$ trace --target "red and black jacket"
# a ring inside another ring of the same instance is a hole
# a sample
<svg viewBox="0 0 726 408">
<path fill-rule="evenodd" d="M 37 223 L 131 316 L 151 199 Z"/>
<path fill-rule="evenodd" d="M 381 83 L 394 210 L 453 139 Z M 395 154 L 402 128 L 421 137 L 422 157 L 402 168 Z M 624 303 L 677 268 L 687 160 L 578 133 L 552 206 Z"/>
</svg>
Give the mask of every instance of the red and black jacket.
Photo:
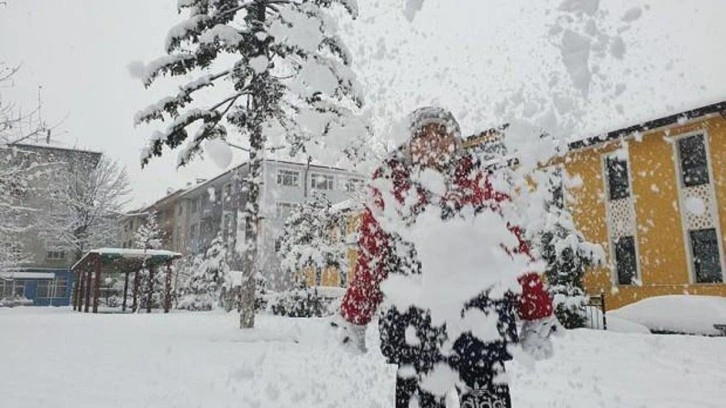
<svg viewBox="0 0 726 408">
<path fill-rule="evenodd" d="M 363 325 L 369 323 L 383 299 L 379 284 L 388 276 L 392 260 L 399 255 L 394 253 L 391 235 L 382 229 L 369 207 L 363 213 L 359 229 L 359 252 L 354 275 L 341 304 L 341 315 L 348 321 L 354 324 Z M 466 205 L 489 208 L 496 212 L 500 203 L 509 199 L 507 195 L 496 192 L 485 174 L 476 170 L 474 160 L 467 156 L 460 160 L 452 179 L 453 189 L 458 192 L 455 206 L 459 209 Z M 522 320 L 536 320 L 551 316 L 553 311 L 552 301 L 537 273 L 527 273 L 518 278 L 522 288 L 521 292 L 517 297 L 516 312 Z M 393 186 L 393 196 L 401 204 L 410 188 L 414 188 L 410 176 L 410 170 L 398 159 L 389 159 L 375 173 L 373 179 L 389 178 Z M 519 248 L 514 250 L 529 255 L 529 246 L 522 237 L 520 228 L 514 226 L 509 228 L 519 239 Z M 373 188 L 373 205 L 382 210 L 385 204 L 380 193 Z M 426 200 L 425 194 L 420 194 L 420 203 L 424 204 Z"/>
</svg>

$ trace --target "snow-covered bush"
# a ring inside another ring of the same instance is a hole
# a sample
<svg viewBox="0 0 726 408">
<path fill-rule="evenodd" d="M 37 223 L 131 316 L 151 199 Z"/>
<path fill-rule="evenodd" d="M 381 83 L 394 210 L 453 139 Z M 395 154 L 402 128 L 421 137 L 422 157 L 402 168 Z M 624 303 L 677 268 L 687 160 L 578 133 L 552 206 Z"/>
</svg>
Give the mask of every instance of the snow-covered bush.
<svg viewBox="0 0 726 408">
<path fill-rule="evenodd" d="M 333 294 L 325 292 L 322 288 L 310 287 L 312 288 L 303 288 L 277 293 L 271 293 L 266 296 L 267 306 L 267 310 L 276 315 L 292 317 L 316 317 L 329 316 L 335 313 L 339 310 L 339 304 L 343 291 Z"/>
<path fill-rule="evenodd" d="M 567 177 L 560 174 L 552 174 L 548 181 L 552 183 L 550 190 L 553 195 L 552 199 L 548 200 L 546 218 L 537 243 L 539 254 L 546 263 L 545 275 L 548 282 L 558 320 L 567 328 L 576 328 L 585 327 L 587 320 L 586 306 L 588 302 L 588 297 L 584 290 L 583 280 L 586 268 L 599 264 L 604 261 L 604 252 L 600 246 L 586 241 L 583 235 L 577 229 L 570 213 L 564 206 L 564 193 L 560 177 Z"/>
<path fill-rule="evenodd" d="M 0 299 L 0 307 L 9 307 L 24 306 L 28 306 L 33 305 L 34 301 L 23 296 L 15 296 L 13 297 L 9 297 Z"/>
<path fill-rule="evenodd" d="M 296 205 L 286 221 L 277 244 L 277 253 L 281 260 L 281 267 L 285 276 L 292 277 L 299 287 L 304 286 L 303 270 L 310 268 L 318 271 L 333 266 L 343 274 L 347 269 L 347 250 L 345 234 L 339 230 L 342 224 L 342 215 L 334 210 L 329 200 L 322 194 L 314 194 L 309 201 Z"/>
<path fill-rule="evenodd" d="M 209 247 L 203 256 L 198 256 L 194 258 L 191 264 L 191 276 L 178 303 L 177 308 L 188 310 L 211 310 L 220 306 L 223 285 L 229 280 L 230 269 L 227 257 L 227 246 L 224 239 L 218 236 L 211 242 Z"/>
</svg>

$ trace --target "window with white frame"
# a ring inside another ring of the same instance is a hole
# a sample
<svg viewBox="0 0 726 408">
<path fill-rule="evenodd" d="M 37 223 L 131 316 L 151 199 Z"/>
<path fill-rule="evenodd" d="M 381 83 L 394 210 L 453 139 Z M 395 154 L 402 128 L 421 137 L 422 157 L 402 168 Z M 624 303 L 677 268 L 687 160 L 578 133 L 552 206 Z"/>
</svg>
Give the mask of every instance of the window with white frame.
<svg viewBox="0 0 726 408">
<path fill-rule="evenodd" d="M 225 234 L 228 234 L 232 232 L 233 220 L 233 214 L 231 213 L 225 213 L 223 217 L 223 229 Z"/>
<path fill-rule="evenodd" d="M 55 287 L 54 294 L 56 298 L 61 298 L 66 296 L 68 289 L 68 281 L 67 277 L 56 277 L 53 282 Z"/>
<path fill-rule="evenodd" d="M 52 280 L 42 280 L 38 281 L 36 292 L 36 297 L 40 299 L 53 298 L 61 298 L 65 297 L 68 289 L 68 283 L 66 277 L 57 277 Z"/>
<path fill-rule="evenodd" d="M 25 280 L 6 280 L 0 279 L 0 299 L 6 298 L 19 297 L 25 297 Z"/>
<path fill-rule="evenodd" d="M 300 173 L 296 171 L 280 169 L 277 173 L 277 184 L 284 186 L 297 187 L 299 184 L 299 177 Z"/>
<path fill-rule="evenodd" d="M 629 197 L 630 193 L 630 188 L 628 176 L 628 161 L 615 155 L 606 159 L 606 164 L 609 196 L 610 200 L 616 200 Z"/>
<path fill-rule="evenodd" d="M 64 260 L 66 256 L 65 251 L 47 251 L 47 259 L 50 260 Z"/>
<path fill-rule="evenodd" d="M 630 285 L 636 283 L 638 279 L 638 256 L 636 232 L 636 220 L 634 204 L 632 197 L 627 148 L 622 148 L 618 151 L 604 157 L 604 175 L 607 197 L 606 201 L 608 230 L 614 276 L 614 282 L 618 285 Z"/>
<path fill-rule="evenodd" d="M 13 296 L 13 280 L 10 280 L 0 279 L 0 300 L 2 299 L 9 298 Z"/>
<path fill-rule="evenodd" d="M 685 187 L 691 187 L 708 184 L 710 180 L 708 166 L 708 161 L 703 133 L 682 138 L 678 140 L 678 145 L 681 174 L 681 181 Z"/>
<path fill-rule="evenodd" d="M 675 145 L 679 172 L 679 194 L 683 208 L 681 213 L 687 246 L 686 250 L 690 256 L 689 261 L 692 278 L 695 283 L 723 283 L 723 273 L 722 252 L 719 234 L 719 225 L 718 214 L 715 210 L 717 205 L 710 172 L 708 152 L 705 133 L 697 133 L 683 136 L 678 138 Z"/>
<path fill-rule="evenodd" d="M 284 220 L 288 218 L 292 212 L 295 207 L 295 203 L 279 202 L 275 205 L 276 217 L 277 219 Z"/>
<path fill-rule="evenodd" d="M 362 179 L 353 177 L 352 177 L 345 179 L 345 183 L 344 190 L 347 192 L 355 192 L 361 190 L 363 183 L 364 183 Z"/>
<path fill-rule="evenodd" d="M 689 231 L 692 259 L 695 278 L 697 283 L 719 283 L 723 282 L 721 263 L 717 232 L 715 228 L 710 228 L 706 229 Z"/>
<path fill-rule="evenodd" d="M 614 240 L 615 265 L 617 276 L 617 281 L 618 285 L 630 285 L 637 277 L 637 260 L 636 255 L 635 240 L 633 236 L 623 236 Z"/>
<path fill-rule="evenodd" d="M 232 185 L 231 183 L 227 183 L 224 187 L 224 201 L 227 201 L 231 199 L 232 191 Z"/>
<path fill-rule="evenodd" d="M 311 175 L 311 188 L 321 190 L 334 190 L 334 175 L 315 174 L 315 173 Z"/>
</svg>

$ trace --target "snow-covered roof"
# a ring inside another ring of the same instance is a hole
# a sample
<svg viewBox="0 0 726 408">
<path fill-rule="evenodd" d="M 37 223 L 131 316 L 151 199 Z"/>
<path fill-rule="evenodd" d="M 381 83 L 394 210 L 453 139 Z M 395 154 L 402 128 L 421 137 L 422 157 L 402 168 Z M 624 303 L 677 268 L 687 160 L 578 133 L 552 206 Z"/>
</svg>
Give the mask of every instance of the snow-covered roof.
<svg viewBox="0 0 726 408">
<path fill-rule="evenodd" d="M 88 251 L 89 253 L 93 253 L 105 255 L 118 255 L 129 258 L 142 258 L 154 256 L 181 257 L 181 253 L 165 250 L 144 249 L 122 248 L 99 248 Z"/>
<path fill-rule="evenodd" d="M 358 209 L 362 207 L 359 201 L 351 198 L 332 205 L 330 206 L 331 212 L 335 213 L 353 209 Z"/>
<path fill-rule="evenodd" d="M 314 286 L 310 288 L 310 289 L 316 292 L 319 296 L 329 298 L 336 298 L 341 297 L 346 293 L 346 288 L 341 287 L 323 286 Z"/>
<path fill-rule="evenodd" d="M 55 279 L 55 273 L 49 272 L 0 272 L 0 278 L 5 279 Z"/>
<path fill-rule="evenodd" d="M 36 148 L 43 149 L 62 150 L 67 151 L 80 152 L 99 155 L 103 153 L 94 151 L 87 149 L 69 145 L 58 141 L 51 140 L 51 142 L 47 143 L 44 141 L 40 142 L 36 142 L 31 140 L 24 140 L 21 142 L 13 143 L 12 146 L 16 147 L 21 150 L 24 148 Z"/>
<path fill-rule="evenodd" d="M 71 267 L 72 271 L 85 262 L 90 255 L 99 255 L 103 258 L 116 258 L 133 260 L 164 259 L 163 260 L 180 258 L 183 254 L 167 250 L 142 249 L 126 248 L 98 248 L 89 251 L 77 262 Z"/>
</svg>

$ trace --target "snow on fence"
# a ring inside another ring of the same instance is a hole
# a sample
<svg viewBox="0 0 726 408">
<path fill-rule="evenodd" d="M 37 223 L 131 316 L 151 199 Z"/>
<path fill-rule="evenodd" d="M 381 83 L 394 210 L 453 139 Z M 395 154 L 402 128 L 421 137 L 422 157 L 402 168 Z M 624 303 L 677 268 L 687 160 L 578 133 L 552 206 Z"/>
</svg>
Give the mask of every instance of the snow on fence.
<svg viewBox="0 0 726 408">
<path fill-rule="evenodd" d="M 585 307 L 588 322 L 587 327 L 598 330 L 607 330 L 607 323 L 606 310 L 605 295 L 601 292 L 599 295 L 589 296 L 589 300 Z"/>
</svg>

